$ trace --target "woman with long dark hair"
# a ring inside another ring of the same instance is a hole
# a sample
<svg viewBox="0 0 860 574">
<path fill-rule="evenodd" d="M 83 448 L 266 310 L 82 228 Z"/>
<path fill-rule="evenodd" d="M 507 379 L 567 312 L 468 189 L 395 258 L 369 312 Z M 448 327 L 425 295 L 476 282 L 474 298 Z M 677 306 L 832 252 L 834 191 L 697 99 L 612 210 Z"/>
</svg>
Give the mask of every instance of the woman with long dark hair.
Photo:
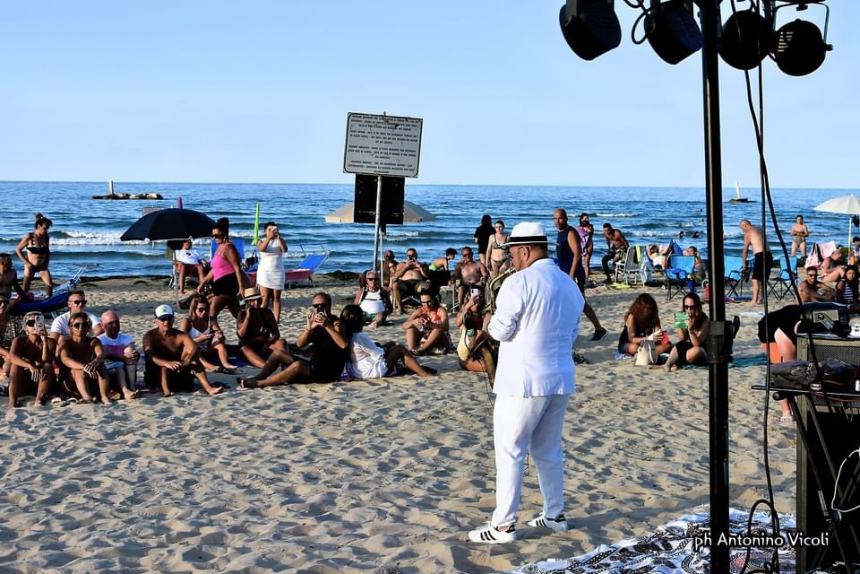
<svg viewBox="0 0 860 574">
<path fill-rule="evenodd" d="M 622 330 L 618 345 L 618 353 L 635 356 L 642 342 L 650 337 L 654 339 L 657 355 L 668 352 L 671 347 L 667 333 L 663 331 L 660 322 L 657 303 L 651 295 L 644 293 L 638 296 L 632 304 L 625 316 L 625 326 Z"/>
<path fill-rule="evenodd" d="M 239 313 L 239 298 L 246 286 L 245 276 L 241 268 L 241 261 L 237 250 L 229 239 L 229 218 L 223 217 L 218 219 L 212 231 L 212 237 L 219 246 L 212 258 L 210 270 L 196 290 L 199 294 L 206 283 L 212 281 L 212 295 L 210 299 L 210 321 L 213 333 L 222 332 L 217 322 L 217 316 L 226 306 L 234 317 Z"/>
<path fill-rule="evenodd" d="M 836 283 L 837 302 L 845 304 L 851 307 L 857 306 L 860 302 L 860 274 L 856 265 L 848 265 L 845 269 L 844 276 Z"/>
<path fill-rule="evenodd" d="M 354 304 L 345 306 L 342 311 L 340 318 L 344 336 L 349 340 L 349 360 L 347 364 L 347 369 L 351 376 L 359 379 L 378 378 L 395 375 L 398 363 L 402 363 L 408 370 L 422 377 L 428 377 L 431 373 L 418 363 L 416 359 L 403 346 L 391 341 L 382 346 L 377 345 L 369 335 L 363 332 L 364 315 L 360 307 Z"/>
<path fill-rule="evenodd" d="M 692 292 L 685 295 L 683 302 L 683 310 L 686 314 L 686 320 L 684 326 L 679 328 L 677 332 L 678 341 L 670 353 L 667 361 L 663 367 L 668 372 L 672 372 L 688 364 L 702 366 L 707 364 L 708 356 L 704 346 L 709 330 L 709 320 L 707 315 L 703 310 L 701 300 L 697 294 Z"/>
<path fill-rule="evenodd" d="M 493 226 L 492 217 L 488 214 L 484 214 L 481 220 L 481 224 L 475 229 L 474 238 L 475 242 L 478 246 L 477 250 L 479 254 L 479 258 L 481 263 L 488 265 L 486 258 L 486 254 L 490 239 L 495 233 L 495 227 Z"/>
<path fill-rule="evenodd" d="M 16 253 L 24 265 L 24 275 L 22 285 L 23 291 L 28 291 L 32 280 L 37 272 L 42 280 L 46 287 L 47 299 L 53 295 L 53 284 L 51 274 L 49 270 L 50 250 L 50 238 L 48 232 L 52 225 L 52 221 L 40 213 L 35 213 L 34 231 L 26 233 L 16 248 Z"/>
</svg>

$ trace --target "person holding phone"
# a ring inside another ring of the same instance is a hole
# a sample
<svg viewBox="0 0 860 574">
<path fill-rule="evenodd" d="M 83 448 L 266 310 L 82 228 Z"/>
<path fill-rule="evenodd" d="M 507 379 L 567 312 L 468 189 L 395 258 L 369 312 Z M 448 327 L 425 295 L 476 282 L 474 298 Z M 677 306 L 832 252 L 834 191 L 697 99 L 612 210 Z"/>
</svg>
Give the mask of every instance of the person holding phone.
<svg viewBox="0 0 860 574">
<path fill-rule="evenodd" d="M 271 354 L 260 371 L 255 377 L 238 379 L 241 387 L 253 388 L 305 382 L 327 383 L 338 380 L 349 357 L 350 339 L 343 334 L 339 319 L 331 314 L 331 296 L 324 292 L 318 292 L 313 296 L 305 327 L 296 340 L 296 346 L 300 348 L 311 345 L 309 361 L 294 356 L 287 350 L 273 350 Z"/>
<path fill-rule="evenodd" d="M 285 276 L 283 257 L 289 248 L 279 233 L 279 228 L 275 222 L 270 221 L 264 225 L 265 235 L 257 244 L 257 248 L 259 255 L 259 263 L 257 271 L 257 283 L 262 299 L 261 306 L 268 309 L 270 303 L 276 320 L 280 321 L 281 307 L 281 294 L 284 288 Z"/>
<path fill-rule="evenodd" d="M 709 320 L 707 315 L 703 310 L 701 300 L 697 294 L 690 292 L 683 299 L 683 309 L 686 314 L 686 320 L 677 331 L 677 341 L 672 349 L 666 362 L 662 367 L 668 372 L 673 372 L 688 364 L 699 366 L 707 365 L 708 356 L 704 345 L 708 335 L 709 327 Z"/>
<path fill-rule="evenodd" d="M 22 318 L 26 335 L 17 337 L 13 340 L 9 353 L 9 360 L 11 364 L 10 377 L 10 383 L 8 391 L 8 407 L 13 408 L 19 406 L 19 397 L 35 394 L 36 404 L 44 404 L 47 395 L 54 381 L 53 358 L 55 354 L 55 341 L 47 336 L 43 314 L 36 312 L 29 312 Z"/>
</svg>

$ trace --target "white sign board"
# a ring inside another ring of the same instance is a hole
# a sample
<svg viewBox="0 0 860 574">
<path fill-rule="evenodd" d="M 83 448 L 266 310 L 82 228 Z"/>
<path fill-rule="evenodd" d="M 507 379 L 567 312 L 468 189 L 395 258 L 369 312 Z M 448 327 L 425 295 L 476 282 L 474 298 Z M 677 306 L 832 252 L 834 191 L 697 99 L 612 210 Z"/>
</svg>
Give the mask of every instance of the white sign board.
<svg viewBox="0 0 860 574">
<path fill-rule="evenodd" d="M 402 177 L 417 177 L 419 164 L 423 119 L 415 118 L 355 113 L 348 114 L 344 162 L 344 172 L 348 173 Z"/>
</svg>

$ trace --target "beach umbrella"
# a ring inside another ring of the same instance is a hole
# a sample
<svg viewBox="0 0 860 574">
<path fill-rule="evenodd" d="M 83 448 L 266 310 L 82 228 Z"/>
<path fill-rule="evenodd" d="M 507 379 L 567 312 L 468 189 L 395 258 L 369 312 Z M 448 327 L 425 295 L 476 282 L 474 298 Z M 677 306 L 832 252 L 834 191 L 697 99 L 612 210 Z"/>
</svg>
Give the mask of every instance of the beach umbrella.
<svg viewBox="0 0 860 574">
<path fill-rule="evenodd" d="M 204 237 L 210 236 L 215 223 L 209 216 L 195 210 L 175 208 L 166 208 L 146 214 L 128 228 L 121 237 L 121 241 L 136 240 L 169 240 Z"/>
<path fill-rule="evenodd" d="M 852 220 L 854 216 L 860 216 L 860 200 L 852 194 L 849 195 L 832 198 L 820 204 L 813 209 L 816 211 L 850 215 L 849 216 L 848 237 L 846 245 L 852 245 Z"/>
<path fill-rule="evenodd" d="M 437 217 L 422 207 L 408 201 L 404 201 L 404 223 L 418 223 L 434 221 Z M 326 223 L 354 223 L 354 203 L 349 203 L 339 208 L 325 216 Z"/>
</svg>

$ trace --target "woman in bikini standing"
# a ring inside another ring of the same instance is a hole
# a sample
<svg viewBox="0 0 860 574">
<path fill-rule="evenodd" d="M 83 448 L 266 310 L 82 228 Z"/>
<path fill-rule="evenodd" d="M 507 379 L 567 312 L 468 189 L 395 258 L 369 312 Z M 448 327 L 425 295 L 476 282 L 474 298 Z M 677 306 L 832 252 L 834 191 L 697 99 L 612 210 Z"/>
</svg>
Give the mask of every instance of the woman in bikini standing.
<svg viewBox="0 0 860 574">
<path fill-rule="evenodd" d="M 239 297 L 246 287 L 245 278 L 238 253 L 235 247 L 229 240 L 229 218 L 224 217 L 217 220 L 212 232 L 212 238 L 219 244 L 210 264 L 210 270 L 198 287 L 197 292 L 201 292 L 204 285 L 212 281 L 212 295 L 210 299 L 210 324 L 212 328 L 212 332 L 216 334 L 222 331 L 218 325 L 217 318 L 220 311 L 227 307 L 233 316 L 237 316 L 239 309 Z"/>
<path fill-rule="evenodd" d="M 27 233 L 22 239 L 16 248 L 16 253 L 24 265 L 24 275 L 22 287 L 23 291 L 28 291 L 34 275 L 38 272 L 46 286 L 47 298 L 51 297 L 53 293 L 53 283 L 49 268 L 50 251 L 48 230 L 52 225 L 52 221 L 39 213 L 35 213 L 34 231 Z"/>
<path fill-rule="evenodd" d="M 497 276 L 501 273 L 503 265 L 509 260 L 505 250 L 501 245 L 505 244 L 508 240 L 508 235 L 504 234 L 505 226 L 503 220 L 497 220 L 494 225 L 495 233 L 490 238 L 486 254 L 486 258 L 489 262 L 489 267 L 490 279 Z"/>
</svg>

